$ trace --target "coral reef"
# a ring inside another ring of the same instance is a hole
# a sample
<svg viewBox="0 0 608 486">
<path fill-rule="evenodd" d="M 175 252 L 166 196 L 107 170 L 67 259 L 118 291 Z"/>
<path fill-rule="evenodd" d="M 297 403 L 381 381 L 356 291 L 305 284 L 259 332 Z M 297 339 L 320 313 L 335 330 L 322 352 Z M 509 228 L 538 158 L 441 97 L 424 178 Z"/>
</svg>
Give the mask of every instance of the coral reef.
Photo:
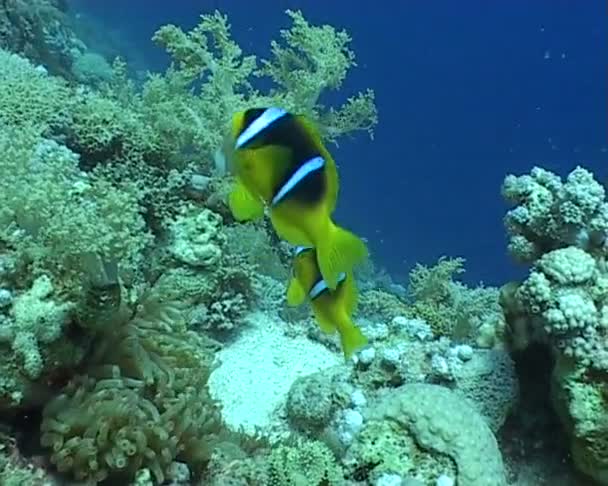
<svg viewBox="0 0 608 486">
<path fill-rule="evenodd" d="M 506 177 L 503 187 L 503 194 L 507 200 L 518 205 L 507 213 L 505 224 L 510 237 L 509 249 L 515 260 L 534 264 L 526 280 L 520 283 L 511 283 L 502 289 L 501 303 L 507 322 L 510 348 L 520 351 L 538 343 L 548 348 L 553 358 L 550 391 L 552 404 L 570 441 L 573 460 L 578 469 L 601 484 L 607 484 L 608 457 L 605 453 L 605 418 L 608 408 L 605 391 L 608 384 L 608 341 L 606 255 L 605 239 L 607 235 L 605 190 L 586 169 L 577 166 L 563 182 L 556 174 L 535 167 L 530 175 Z"/>
<path fill-rule="evenodd" d="M 568 440 L 575 467 L 600 484 L 607 484 L 608 282 L 606 262 L 607 206 L 604 188 L 579 166 L 564 180 L 543 169 L 504 179 L 503 195 L 514 206 L 505 217 L 511 255 L 532 267 L 526 280 L 496 288 L 463 284 L 464 259 L 442 258 L 432 266 L 414 265 L 406 287 L 370 263 L 357 271 L 361 294 L 356 318 L 370 343 L 345 364 L 333 337 L 325 335 L 311 321 L 308 307 L 289 313 L 284 306 L 292 250 L 277 239 L 266 221 L 240 224 L 231 215 L 225 200 L 232 180 L 218 154 L 232 113 L 247 107 L 277 105 L 312 118 L 325 142 L 336 143 L 347 134 L 373 135 L 377 114 L 371 89 L 356 93 L 337 108 L 320 104 L 329 92 L 341 89 L 356 60 L 348 33 L 331 26 L 311 24 L 300 11 L 286 11 L 290 24 L 271 45 L 268 59 L 249 54 L 233 39 L 228 18 L 219 11 L 204 15 L 189 32 L 176 25 L 160 26 L 152 40 L 168 53 L 170 65 L 164 72 L 135 77 L 125 59 L 108 60 L 76 37 L 65 2 L 8 0 L 0 13 L 0 170 L 0 416 L 11 437 L 0 436 L 0 483 L 5 484 L 50 484 L 81 480 L 88 484 L 331 485 L 506 485 L 512 451 L 513 413 L 521 421 L 518 354 L 538 346 L 547 351 L 547 392 Z M 26 453 L 24 434 L 37 445 Z"/>
<path fill-rule="evenodd" d="M 263 225 L 236 225 L 226 209 L 225 198 L 229 177 L 215 168 L 213 154 L 221 143 L 230 115 L 245 106 L 280 104 L 315 118 L 329 142 L 357 129 L 371 134 L 377 120 L 372 91 L 356 95 L 339 108 L 320 107 L 319 96 L 325 91 L 339 88 L 354 62 L 348 35 L 331 27 L 310 25 L 300 12 L 287 12 L 293 24 L 265 61 L 246 54 L 232 39 L 227 18 L 218 12 L 202 16 L 200 24 L 188 33 L 171 24 L 160 28 L 153 39 L 169 53 L 172 63 L 165 73 L 152 73 L 140 83 L 130 76 L 129 66 L 120 58 L 111 63 L 75 37 L 65 3 L 39 0 L 31 4 L 10 0 L 0 14 L 2 37 L 0 88 L 0 167 L 5 174 L 0 185 L 0 408 L 3 417 L 18 429 L 17 413 L 42 414 L 41 426 L 32 439 L 43 444 L 39 454 L 48 457 L 62 481 L 70 478 L 92 484 L 104 481 L 145 484 L 191 481 L 219 484 L 238 463 L 260 484 L 282 484 L 301 475 L 301 467 L 318 466 L 318 480 L 341 482 L 340 464 L 322 444 L 308 441 L 296 447 L 288 441 L 270 453 L 260 440 L 244 445 L 238 432 L 243 417 L 234 418 L 217 387 L 223 383 L 232 397 L 237 396 L 234 369 L 222 379 L 225 364 L 239 364 L 233 353 L 239 342 L 252 344 L 255 351 L 267 350 L 272 362 L 283 358 L 284 342 L 297 349 L 305 340 L 273 339 L 267 325 L 281 329 L 276 315 L 288 275 L 288 254 Z M 253 309 L 257 305 L 269 315 L 258 314 L 263 338 L 274 350 L 236 332 L 255 327 Z M 9 464 L 1 470 L 3 484 L 23 484 L 26 473 Z M 319 358 L 318 369 L 336 365 L 336 357 L 307 340 Z M 286 394 L 293 379 L 306 373 L 304 367 L 276 385 Z M 295 59 L 305 60 L 298 69 L 299 94 L 292 91 Z M 266 93 L 252 87 L 260 77 L 272 81 Z M 315 368 L 303 345 L 299 361 Z M 273 418 L 271 407 L 261 422 L 251 421 L 253 429 Z M 231 344 L 217 354 L 221 346 L 212 336 Z M 219 367 L 211 380 L 216 354 Z M 283 374 L 277 361 L 274 378 Z M 290 435 L 286 422 L 281 438 Z"/>
</svg>

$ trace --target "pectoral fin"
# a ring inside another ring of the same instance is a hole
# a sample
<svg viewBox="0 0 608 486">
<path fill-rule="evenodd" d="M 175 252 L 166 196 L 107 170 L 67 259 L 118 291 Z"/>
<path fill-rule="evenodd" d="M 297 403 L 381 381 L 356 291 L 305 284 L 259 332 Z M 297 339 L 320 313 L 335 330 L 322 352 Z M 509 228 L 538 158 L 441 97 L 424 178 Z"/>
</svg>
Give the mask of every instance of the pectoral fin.
<svg viewBox="0 0 608 486">
<path fill-rule="evenodd" d="M 306 293 L 302 286 L 296 278 L 292 278 L 288 286 L 287 293 L 287 305 L 294 307 L 303 304 L 306 298 Z"/>
<path fill-rule="evenodd" d="M 263 201 L 248 190 L 238 178 L 229 196 L 229 207 L 234 218 L 238 221 L 250 221 L 261 218 L 264 214 L 264 206 Z"/>
</svg>

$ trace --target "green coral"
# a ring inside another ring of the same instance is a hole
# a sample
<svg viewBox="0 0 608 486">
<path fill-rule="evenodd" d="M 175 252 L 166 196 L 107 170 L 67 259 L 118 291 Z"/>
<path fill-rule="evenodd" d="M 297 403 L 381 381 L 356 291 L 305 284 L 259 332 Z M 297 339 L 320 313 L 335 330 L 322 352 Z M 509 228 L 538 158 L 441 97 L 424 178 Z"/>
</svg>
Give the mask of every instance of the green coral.
<svg viewBox="0 0 608 486">
<path fill-rule="evenodd" d="M 168 224 L 170 239 L 169 251 L 176 260 L 184 264 L 195 267 L 208 268 L 215 266 L 220 262 L 222 255 L 221 247 L 226 238 L 222 232 L 222 221 L 220 216 L 206 208 L 201 209 L 192 205 L 184 207 L 181 213 Z"/>
<path fill-rule="evenodd" d="M 101 54 L 91 51 L 86 51 L 76 55 L 72 64 L 71 70 L 76 79 L 80 82 L 86 85 L 90 85 L 94 86 L 112 81 L 113 73 L 112 67 L 108 62 Z"/>
<path fill-rule="evenodd" d="M 119 188 L 105 178 L 83 173 L 78 166 L 78 156 L 56 142 L 40 138 L 36 129 L 23 129 L 17 131 L 0 129 L 0 168 L 5 175 L 0 181 L 0 239 L 18 251 L 23 263 L 31 262 L 35 273 L 47 272 L 64 286 L 82 286 L 82 274 L 87 273 L 86 258 L 96 254 L 107 260 L 115 260 L 126 265 L 136 263 L 151 240 L 140 211 L 137 188 L 132 184 L 125 181 Z"/>
<path fill-rule="evenodd" d="M 62 79 L 49 76 L 43 68 L 36 68 L 29 61 L 16 55 L 0 49 L 0 64 L 3 68 L 0 72 L 0 124 L 12 127 L 25 127 L 35 123 L 45 131 L 64 123 L 68 120 L 71 103 L 71 91 Z"/>
<path fill-rule="evenodd" d="M 371 135 L 377 122 L 377 115 L 374 103 L 374 93 L 370 90 L 351 97 L 342 107 L 325 112 L 319 104 L 319 99 L 324 90 L 334 90 L 340 88 L 350 69 L 356 65 L 354 52 L 348 48 L 351 39 L 346 31 L 338 31 L 330 25 L 317 26 L 309 24 L 300 11 L 286 10 L 292 21 L 292 27 L 281 31 L 282 43 L 274 40 L 271 44 L 272 56 L 271 60 L 263 60 L 259 75 L 270 77 L 279 88 L 271 94 L 278 95 L 282 105 L 290 109 L 302 112 L 321 122 L 322 131 L 328 140 L 334 141 L 345 133 L 357 130 L 365 130 Z"/>
<path fill-rule="evenodd" d="M 360 313 L 365 316 L 371 318 L 379 319 L 384 322 L 391 322 L 394 317 L 405 315 L 408 311 L 408 306 L 397 296 L 383 290 L 374 289 L 361 292 L 358 308 Z"/>
<path fill-rule="evenodd" d="M 570 446 L 576 467 L 602 485 L 608 484 L 608 380 L 605 373 L 590 374 L 585 372 L 582 367 L 572 366 L 571 361 L 560 358 L 557 362 L 552 374 L 551 387 L 551 401 L 570 440 Z"/>
<path fill-rule="evenodd" d="M 224 228 L 225 248 L 226 253 L 238 259 L 255 268 L 257 272 L 285 283 L 289 277 L 292 254 L 288 245 L 277 244 L 275 235 L 259 221 L 254 223 L 233 224 Z"/>
<path fill-rule="evenodd" d="M 83 42 L 77 38 L 73 29 L 75 24 L 67 18 L 66 11 L 69 5 L 61 0 L 5 0 L 0 11 L 0 48 L 16 53 L 27 58 L 36 64 L 43 65 L 54 74 L 59 75 L 71 80 L 71 74 L 70 65 L 74 54 L 85 49 Z"/>
<path fill-rule="evenodd" d="M 230 28 L 227 17 L 216 11 L 213 15 L 203 15 L 198 26 L 187 34 L 175 25 L 165 25 L 155 33 L 153 40 L 163 46 L 172 57 L 173 65 L 163 76 L 152 76 L 144 86 L 142 96 L 143 108 L 147 119 L 159 134 L 163 142 L 173 147 L 176 143 L 181 147 L 194 147 L 208 158 L 220 146 L 230 117 L 234 112 L 247 106 L 258 96 L 250 83 L 256 64 L 255 56 L 244 56 L 239 46 L 231 39 Z M 195 81 L 198 88 L 192 88 Z M 175 149 L 177 155 L 181 150 Z"/>
<path fill-rule="evenodd" d="M 50 476 L 46 470 L 39 465 L 27 462 L 24 458 L 19 455 L 17 445 L 13 439 L 5 436 L 4 432 L 0 434 L 0 483 L 4 486 L 20 486 L 29 485 L 52 486 L 58 486 L 58 482 L 54 481 Z"/>
<path fill-rule="evenodd" d="M 157 134 L 146 121 L 143 114 L 123 105 L 108 95 L 112 93 L 107 91 L 101 93 L 87 92 L 75 97 L 73 107 L 70 112 L 71 118 L 67 133 L 66 142 L 69 147 L 81 155 L 86 167 L 93 167 L 99 163 L 106 162 L 134 163 L 143 160 L 153 163 L 162 159 L 160 144 Z"/>
<path fill-rule="evenodd" d="M 335 413 L 349 404 L 352 387 L 347 385 L 343 375 L 344 371 L 343 367 L 337 367 L 302 376 L 296 379 L 291 386 L 287 397 L 286 408 L 287 417 L 293 426 L 302 432 L 314 435 L 320 433 L 330 422 Z"/>
</svg>

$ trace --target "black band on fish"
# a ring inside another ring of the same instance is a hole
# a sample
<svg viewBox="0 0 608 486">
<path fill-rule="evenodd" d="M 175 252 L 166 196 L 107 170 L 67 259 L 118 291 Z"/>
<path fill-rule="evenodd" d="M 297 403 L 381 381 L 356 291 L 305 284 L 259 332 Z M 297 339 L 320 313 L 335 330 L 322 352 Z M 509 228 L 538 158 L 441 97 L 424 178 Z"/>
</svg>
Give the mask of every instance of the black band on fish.
<svg viewBox="0 0 608 486">
<path fill-rule="evenodd" d="M 274 107 L 270 107 L 263 111 L 261 115 L 254 119 L 237 138 L 235 145 L 235 149 L 239 149 L 242 148 L 266 130 L 277 121 L 287 115 L 286 111 L 280 108 Z"/>
<path fill-rule="evenodd" d="M 280 202 L 292 191 L 307 177 L 313 173 L 322 169 L 325 165 L 325 160 L 320 156 L 316 156 L 302 164 L 292 176 L 284 184 L 273 198 L 271 202 L 272 207 L 276 205 Z"/>
<path fill-rule="evenodd" d="M 318 280 L 311 289 L 309 293 L 309 298 L 312 300 L 316 299 L 326 291 L 330 290 L 329 289 L 326 283 L 323 279 Z M 343 272 L 338 275 L 337 281 L 339 285 L 341 283 L 346 279 L 346 274 Z"/>
</svg>

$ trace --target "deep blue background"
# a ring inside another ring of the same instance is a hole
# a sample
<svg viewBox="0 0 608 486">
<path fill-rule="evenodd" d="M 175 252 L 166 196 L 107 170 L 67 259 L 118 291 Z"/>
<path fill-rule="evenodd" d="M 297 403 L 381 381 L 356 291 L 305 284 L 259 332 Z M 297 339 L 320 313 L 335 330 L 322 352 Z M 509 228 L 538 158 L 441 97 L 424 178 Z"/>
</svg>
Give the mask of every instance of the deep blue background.
<svg viewBox="0 0 608 486">
<path fill-rule="evenodd" d="M 199 14 L 218 8 L 229 15 L 235 39 L 248 51 L 265 56 L 271 38 L 277 38 L 279 29 L 290 26 L 283 10 L 300 8 L 311 23 L 326 23 L 345 28 L 352 36 L 358 63 L 336 100 L 371 86 L 376 91 L 380 122 L 373 142 L 361 137 L 343 141 L 334 153 L 341 169 L 342 186 L 338 217 L 343 223 L 369 239 L 374 257 L 394 274 L 403 274 L 416 262 L 431 263 L 441 255 L 462 256 L 468 259 L 466 281 L 500 283 L 518 273 L 506 254 L 502 218 L 506 210 L 500 196 L 500 183 L 507 172 L 523 173 L 537 163 L 563 175 L 579 164 L 592 168 L 602 182 L 606 177 L 608 157 L 607 99 L 608 17 L 605 0 L 536 0 L 482 1 L 424 0 L 356 1 L 202 0 L 160 1 L 76 0 L 71 3 L 90 14 L 104 26 L 107 42 L 128 47 L 134 62 L 158 69 L 164 68 L 167 58 L 149 40 L 157 26 L 172 22 L 191 29 L 197 22 Z"/>
</svg>

